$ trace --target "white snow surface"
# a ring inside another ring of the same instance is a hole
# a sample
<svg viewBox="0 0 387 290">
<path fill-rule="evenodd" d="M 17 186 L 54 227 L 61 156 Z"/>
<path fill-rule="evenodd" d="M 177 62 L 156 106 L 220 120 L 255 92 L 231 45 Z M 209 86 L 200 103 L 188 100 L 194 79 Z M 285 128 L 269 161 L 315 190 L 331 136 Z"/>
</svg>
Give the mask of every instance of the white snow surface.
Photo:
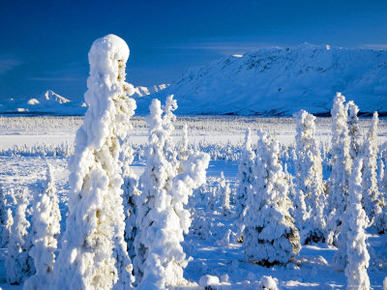
<svg viewBox="0 0 387 290">
<path fill-rule="evenodd" d="M 354 100 L 363 112 L 387 111 L 387 51 L 383 50 L 357 49 L 351 49 L 322 45 L 312 45 L 306 43 L 295 47 L 287 48 L 268 48 L 246 53 L 241 55 L 225 57 L 202 66 L 193 68 L 186 72 L 182 78 L 173 83 L 166 89 L 149 97 L 145 97 L 138 100 L 138 109 L 136 113 L 146 114 L 151 99 L 156 97 L 163 101 L 167 95 L 174 94 L 178 102 L 180 115 L 211 114 L 267 115 L 285 115 L 289 116 L 303 108 L 310 113 L 329 113 L 332 103 L 332 97 L 339 91 L 346 95 L 349 100 Z"/>
</svg>

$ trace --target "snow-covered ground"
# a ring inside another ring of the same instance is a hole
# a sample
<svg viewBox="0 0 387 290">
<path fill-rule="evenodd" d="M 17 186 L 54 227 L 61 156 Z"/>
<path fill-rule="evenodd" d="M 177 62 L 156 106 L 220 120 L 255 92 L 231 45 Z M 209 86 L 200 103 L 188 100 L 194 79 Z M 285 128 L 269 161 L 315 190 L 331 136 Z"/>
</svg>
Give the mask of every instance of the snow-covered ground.
<svg viewBox="0 0 387 290">
<path fill-rule="evenodd" d="M 187 255 L 192 257 L 184 273 L 186 279 L 199 284 L 200 278 L 207 274 L 219 277 L 220 283 L 215 289 L 257 289 L 263 275 L 270 276 L 278 280 L 278 286 L 283 289 L 325 289 L 346 288 L 346 278 L 344 273 L 335 268 L 332 261 L 336 249 L 320 244 L 303 247 L 295 264 L 267 268 L 247 262 L 240 243 L 235 241 L 234 236 L 237 231 L 233 203 L 237 181 L 238 162 L 241 144 L 247 127 L 251 127 L 253 144 L 257 141 L 254 130 L 261 129 L 273 133 L 285 149 L 294 144 L 295 128 L 295 120 L 291 118 L 216 117 L 183 117 L 177 119 L 175 139 L 179 141 L 182 135 L 183 124 L 188 124 L 190 144 L 208 152 L 212 158 L 207 174 L 207 185 L 195 192 L 195 196 L 188 205 L 195 219 L 203 215 L 206 225 L 202 233 L 198 234 L 199 221 L 194 219 L 192 227 L 197 229 L 187 235 L 183 245 Z M 82 117 L 47 117 L 19 118 L 0 118 L 0 181 L 5 191 L 28 187 L 31 194 L 30 199 L 41 190 L 41 185 L 46 173 L 47 162 L 51 165 L 59 199 L 62 216 L 61 232 L 64 232 L 69 187 L 68 183 L 69 173 L 67 168 L 69 157 L 72 153 L 75 134 L 82 122 Z M 371 255 L 370 267 L 368 271 L 372 288 L 383 289 L 383 280 L 387 275 L 387 250 L 382 248 L 385 237 L 380 237 L 374 232 L 368 232 L 369 251 Z M 135 117 L 133 121 L 134 128 L 131 132 L 131 141 L 136 151 L 133 167 L 136 174 L 140 175 L 144 169 L 145 162 L 144 149 L 148 139 L 147 125 L 143 118 Z M 231 213 L 224 217 L 221 207 L 221 197 L 218 189 L 222 171 L 231 189 Z M 317 138 L 326 147 L 330 145 L 331 118 L 317 119 Z M 7 289 L 16 289 L 22 286 L 12 286 L 6 283 L 6 275 L 4 263 L 7 249 L 0 249 L 0 287 Z M 387 141 L 387 120 L 381 120 L 378 129 L 378 144 Z M 361 120 L 360 126 L 365 132 L 370 124 L 370 119 Z M 284 151 L 280 159 L 286 163 L 288 159 Z M 213 211 L 208 210 L 209 199 L 215 207 Z M 211 197 L 208 190 L 215 190 L 215 196 Z"/>
</svg>

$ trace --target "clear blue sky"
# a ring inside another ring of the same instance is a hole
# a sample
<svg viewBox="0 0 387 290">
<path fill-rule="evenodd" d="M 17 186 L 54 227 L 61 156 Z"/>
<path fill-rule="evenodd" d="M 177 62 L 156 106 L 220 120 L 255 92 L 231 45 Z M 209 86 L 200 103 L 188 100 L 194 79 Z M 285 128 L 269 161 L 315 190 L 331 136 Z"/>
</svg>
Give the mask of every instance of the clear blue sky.
<svg viewBox="0 0 387 290">
<path fill-rule="evenodd" d="M 120 36 L 127 42 L 131 50 L 131 54 L 128 64 L 128 82 L 137 85 L 149 85 L 172 82 L 180 77 L 189 67 L 204 64 L 209 61 L 229 54 L 245 52 L 268 46 L 293 46 L 305 42 L 351 47 L 362 47 L 367 46 L 387 48 L 387 0 L 353 0 L 349 1 L 331 0 L 239 0 L 235 1 L 223 0 L 183 0 L 169 1 L 135 0 L 110 0 L 102 1 L 70 0 L 30 1 L 1 0 L 0 8 L 0 100 L 12 98 L 30 98 L 50 89 L 73 100 L 81 100 L 86 89 L 86 81 L 89 69 L 87 55 L 92 42 L 96 39 L 110 33 Z"/>
</svg>

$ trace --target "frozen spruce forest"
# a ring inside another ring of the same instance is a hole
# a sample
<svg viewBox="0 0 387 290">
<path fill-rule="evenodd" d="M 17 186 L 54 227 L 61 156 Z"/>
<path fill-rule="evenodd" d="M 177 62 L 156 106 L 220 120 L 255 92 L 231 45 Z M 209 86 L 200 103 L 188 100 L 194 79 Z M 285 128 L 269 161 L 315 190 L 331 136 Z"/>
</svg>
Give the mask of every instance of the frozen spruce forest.
<svg viewBox="0 0 387 290">
<path fill-rule="evenodd" d="M 88 54 L 89 74 L 84 100 L 75 103 L 51 90 L 25 102 L 10 100 L 2 104 L 0 126 L 0 288 L 5 289 L 315 289 L 387 289 L 387 152 L 386 51 L 354 50 L 305 44 L 287 49 L 265 49 L 243 55 L 233 55 L 190 70 L 176 83 L 148 87 L 133 86 L 125 73 L 130 52 L 127 43 L 116 35 L 110 34 L 94 41 Z"/>
</svg>

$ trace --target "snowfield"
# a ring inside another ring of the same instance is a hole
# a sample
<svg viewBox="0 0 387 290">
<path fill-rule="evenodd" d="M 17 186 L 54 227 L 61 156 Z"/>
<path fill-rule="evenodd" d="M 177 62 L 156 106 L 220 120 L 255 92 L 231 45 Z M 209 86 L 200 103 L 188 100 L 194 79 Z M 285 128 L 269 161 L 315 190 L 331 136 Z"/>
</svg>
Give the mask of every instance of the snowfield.
<svg viewBox="0 0 387 290">
<path fill-rule="evenodd" d="M 238 223 L 236 192 L 238 185 L 238 164 L 240 160 L 246 128 L 250 128 L 253 148 L 258 142 L 257 130 L 261 129 L 271 134 L 279 141 L 280 161 L 290 174 L 294 174 L 294 159 L 292 151 L 295 145 L 296 125 L 294 118 L 218 117 L 179 117 L 174 124 L 176 129 L 172 137 L 177 144 L 181 143 L 184 124 L 188 126 L 189 147 L 208 153 L 211 159 L 207 172 L 206 183 L 194 191 L 186 207 L 192 215 L 193 219 L 189 232 L 182 243 L 183 249 L 189 259 L 188 265 L 184 270 L 184 278 L 191 282 L 193 286 L 176 286 L 175 289 L 196 289 L 210 285 L 214 289 L 255 289 L 265 286 L 269 289 L 275 289 L 276 285 L 281 289 L 338 289 L 346 287 L 347 280 L 344 271 L 333 264 L 333 258 L 338 249 L 321 242 L 303 246 L 294 263 L 264 267 L 248 261 L 244 253 L 242 244 L 237 241 Z M 48 164 L 50 165 L 55 188 L 58 195 L 61 215 L 61 234 L 58 239 L 59 243 L 65 230 L 67 209 L 69 198 L 69 158 L 74 152 L 75 133 L 83 122 L 83 117 L 0 117 L 0 182 L 7 197 L 10 192 L 18 193 L 24 188 L 28 188 L 27 198 L 30 202 L 43 191 Z M 373 229 L 366 229 L 368 250 L 371 257 L 368 271 L 371 287 L 375 289 L 383 289 L 383 281 L 387 275 L 387 261 L 386 234 L 380 235 Z M 147 160 L 148 126 L 142 117 L 133 117 L 129 140 L 134 150 L 132 168 L 137 177 L 144 172 Z M 330 150 L 332 118 L 318 118 L 316 122 L 316 138 L 321 145 L 322 150 L 324 181 L 329 177 L 328 151 Z M 11 285 L 7 283 L 5 264 L 8 249 L 2 248 L 0 254 L 0 286 L 4 289 L 21 289 L 22 285 Z M 387 141 L 387 120 L 381 119 L 378 126 L 377 142 L 380 147 L 378 162 L 387 149 L 381 145 Z M 371 119 L 360 119 L 360 128 L 364 137 L 371 125 Z M 227 186 L 230 196 L 229 210 L 225 215 L 224 194 Z M 10 206 L 13 210 L 16 205 L 10 202 Z"/>
</svg>

